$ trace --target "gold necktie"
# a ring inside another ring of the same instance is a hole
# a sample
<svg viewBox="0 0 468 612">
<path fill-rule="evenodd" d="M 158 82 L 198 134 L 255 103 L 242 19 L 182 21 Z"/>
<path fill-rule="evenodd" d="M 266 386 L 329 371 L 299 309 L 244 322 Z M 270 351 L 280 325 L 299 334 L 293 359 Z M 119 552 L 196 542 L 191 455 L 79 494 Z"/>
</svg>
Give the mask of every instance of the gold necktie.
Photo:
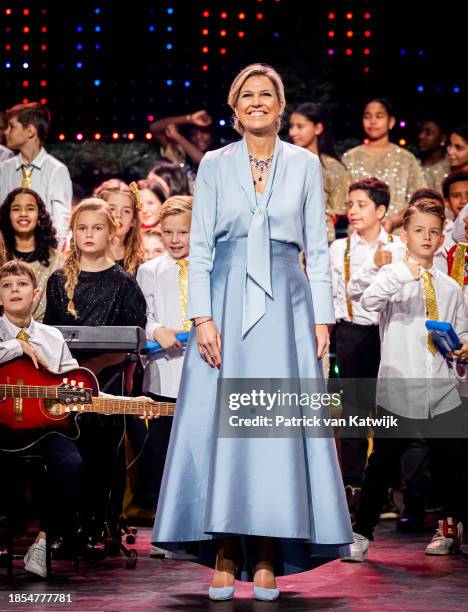
<svg viewBox="0 0 468 612">
<path fill-rule="evenodd" d="M 22 165 L 21 169 L 23 178 L 21 183 L 21 187 L 26 188 L 31 188 L 31 177 L 33 170 L 33 166 L 30 166 Z"/>
<path fill-rule="evenodd" d="M 27 343 L 29 343 L 29 341 L 30 335 L 24 330 L 20 330 L 17 335 L 16 338 L 23 341 Z"/>
<path fill-rule="evenodd" d="M 183 322 L 183 329 L 186 331 L 190 331 L 193 322 L 189 320 L 185 320 L 186 316 L 188 296 L 188 259 L 181 259 L 176 261 L 176 262 L 179 267 L 179 297 Z"/>
<path fill-rule="evenodd" d="M 450 275 L 462 288 L 464 287 L 465 267 L 465 253 L 468 246 L 468 243 L 464 242 L 459 242 L 456 247 L 452 264 Z"/>
<path fill-rule="evenodd" d="M 426 315 L 428 320 L 438 320 L 439 316 L 438 306 L 437 304 L 435 290 L 431 280 L 432 276 L 431 272 L 426 270 L 422 274 L 425 304 L 426 304 Z M 432 354 L 436 354 L 437 349 L 429 332 L 427 332 L 427 345 Z"/>
</svg>

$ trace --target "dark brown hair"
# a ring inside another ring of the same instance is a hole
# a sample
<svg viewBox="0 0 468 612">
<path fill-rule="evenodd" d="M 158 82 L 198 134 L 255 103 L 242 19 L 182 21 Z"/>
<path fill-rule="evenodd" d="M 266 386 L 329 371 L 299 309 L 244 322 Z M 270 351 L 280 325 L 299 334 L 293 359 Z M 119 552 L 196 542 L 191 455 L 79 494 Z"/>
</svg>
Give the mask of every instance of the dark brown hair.
<svg viewBox="0 0 468 612">
<path fill-rule="evenodd" d="M 0 267 L 0 281 L 8 276 L 25 276 L 29 277 L 35 290 L 37 287 L 37 280 L 33 269 L 30 264 L 21 260 L 14 259 L 7 262 Z"/>
<path fill-rule="evenodd" d="M 373 201 L 376 207 L 383 205 L 387 210 L 390 202 L 390 190 L 388 185 L 384 182 L 374 177 L 356 181 L 351 184 L 349 188 L 349 193 L 356 190 L 362 190 L 367 192 L 369 199 Z"/>
<path fill-rule="evenodd" d="M 25 128 L 29 125 L 32 125 L 36 128 L 38 137 L 41 143 L 45 141 L 49 132 L 51 117 L 49 110 L 42 104 L 36 102 L 32 102 L 28 104 L 19 104 L 14 106 L 6 111 L 6 117 L 7 123 L 11 118 L 16 118 L 19 123 Z"/>
</svg>

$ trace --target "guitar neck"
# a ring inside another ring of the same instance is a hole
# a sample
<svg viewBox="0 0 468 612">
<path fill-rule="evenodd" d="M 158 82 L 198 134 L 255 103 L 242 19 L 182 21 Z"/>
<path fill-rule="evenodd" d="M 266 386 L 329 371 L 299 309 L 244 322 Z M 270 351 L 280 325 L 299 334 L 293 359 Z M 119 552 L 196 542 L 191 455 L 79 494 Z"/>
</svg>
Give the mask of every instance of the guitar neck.
<svg viewBox="0 0 468 612">
<path fill-rule="evenodd" d="M 33 399 L 37 398 L 50 399 L 58 399 L 58 388 L 53 386 L 44 386 L 22 385 L 6 385 L 2 384 L 0 387 L 0 397 L 5 398 L 29 398 Z"/>
<path fill-rule="evenodd" d="M 110 414 L 120 414 L 137 415 L 141 416 L 144 412 L 149 413 L 150 411 L 157 412 L 162 416 L 170 416 L 174 415 L 175 403 L 162 402 L 156 401 L 154 402 L 134 400 L 113 399 L 104 397 L 92 397 L 92 405 L 84 405 L 82 411 L 87 412 Z"/>
</svg>

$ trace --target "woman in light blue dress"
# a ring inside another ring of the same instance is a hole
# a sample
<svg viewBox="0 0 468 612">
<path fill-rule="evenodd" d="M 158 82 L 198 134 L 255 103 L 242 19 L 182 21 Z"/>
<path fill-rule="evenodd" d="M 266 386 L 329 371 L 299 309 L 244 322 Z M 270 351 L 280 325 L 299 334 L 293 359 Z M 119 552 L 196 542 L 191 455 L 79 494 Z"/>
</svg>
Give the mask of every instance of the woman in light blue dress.
<svg viewBox="0 0 468 612">
<path fill-rule="evenodd" d="M 323 379 L 321 359 L 328 346 L 328 326 L 334 319 L 320 163 L 318 157 L 304 149 L 278 140 L 277 134 L 285 104 L 283 83 L 272 67 L 256 63 L 244 69 L 233 81 L 228 101 L 235 114 L 235 129 L 244 137 L 240 141 L 204 155 L 196 180 L 189 258 L 189 302 L 187 316 L 194 321 L 185 360 L 152 538 L 154 544 L 170 551 L 185 551 L 194 561 L 215 568 L 210 599 L 232 599 L 235 579 L 254 581 L 254 597 L 273 601 L 279 594 L 274 576 L 303 572 L 347 554 L 352 532 L 333 438 L 297 436 L 237 437 L 223 435 L 218 383 L 230 379 Z M 305 250 L 308 280 L 299 267 L 298 252 Z"/>
</svg>

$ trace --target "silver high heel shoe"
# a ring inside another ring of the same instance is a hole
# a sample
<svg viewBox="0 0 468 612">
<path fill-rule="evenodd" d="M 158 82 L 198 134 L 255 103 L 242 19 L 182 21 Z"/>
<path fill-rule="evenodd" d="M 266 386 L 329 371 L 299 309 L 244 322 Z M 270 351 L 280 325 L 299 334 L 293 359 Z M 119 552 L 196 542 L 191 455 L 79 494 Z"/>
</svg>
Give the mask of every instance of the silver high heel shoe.
<svg viewBox="0 0 468 612">
<path fill-rule="evenodd" d="M 258 587 L 254 585 L 253 592 L 254 598 L 258 600 L 265 601 L 274 601 L 279 598 L 280 592 L 278 588 L 268 588 Z"/>
</svg>

